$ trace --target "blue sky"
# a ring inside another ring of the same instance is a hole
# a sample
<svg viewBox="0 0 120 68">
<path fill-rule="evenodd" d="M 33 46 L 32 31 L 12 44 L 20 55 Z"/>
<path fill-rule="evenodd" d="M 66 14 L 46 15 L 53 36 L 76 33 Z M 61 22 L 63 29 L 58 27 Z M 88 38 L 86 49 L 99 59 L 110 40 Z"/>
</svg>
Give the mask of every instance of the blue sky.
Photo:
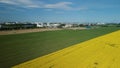
<svg viewBox="0 0 120 68">
<path fill-rule="evenodd" d="M 0 0 L 0 20 L 1 22 L 12 21 L 17 21 L 26 22 L 24 21 L 34 22 L 38 21 L 43 22 L 82 22 L 80 23 L 85 22 L 120 22 L 120 0 Z"/>
</svg>

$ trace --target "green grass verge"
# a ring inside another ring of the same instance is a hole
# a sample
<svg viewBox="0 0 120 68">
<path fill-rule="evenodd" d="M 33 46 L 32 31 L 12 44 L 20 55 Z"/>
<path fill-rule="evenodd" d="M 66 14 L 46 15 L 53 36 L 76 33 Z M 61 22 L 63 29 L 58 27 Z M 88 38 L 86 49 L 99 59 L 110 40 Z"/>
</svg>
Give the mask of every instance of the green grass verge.
<svg viewBox="0 0 120 68">
<path fill-rule="evenodd" d="M 101 28 L 85 30 L 68 30 L 52 31 L 41 32 L 29 33 L 22 34 L 8 35 L 1 35 L 0 38 L 0 68 L 8 68 L 14 65 L 16 65 L 23 62 L 39 57 L 53 52 L 64 48 L 72 45 L 75 44 L 91 39 L 108 33 L 115 31 L 120 29 L 120 27 L 105 27 Z"/>
</svg>

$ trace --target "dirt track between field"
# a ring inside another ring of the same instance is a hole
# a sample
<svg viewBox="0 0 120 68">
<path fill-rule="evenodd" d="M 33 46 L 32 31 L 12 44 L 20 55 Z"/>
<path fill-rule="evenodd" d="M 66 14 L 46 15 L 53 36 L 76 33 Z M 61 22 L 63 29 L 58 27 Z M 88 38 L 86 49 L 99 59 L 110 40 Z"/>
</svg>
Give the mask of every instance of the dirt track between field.
<svg viewBox="0 0 120 68">
<path fill-rule="evenodd" d="M 64 30 L 61 28 L 38 28 L 34 29 L 26 29 L 16 30 L 12 30 L 0 31 L 0 35 L 4 35 L 15 34 L 25 33 L 38 32 L 49 31 L 62 30 Z M 83 30 L 87 28 L 81 27 L 77 28 L 63 28 L 65 29 L 76 30 Z"/>
<path fill-rule="evenodd" d="M 38 28 L 36 29 L 28 29 L 16 30 L 4 31 L 0 31 L 0 35 L 4 35 L 15 34 L 26 33 L 37 32 L 50 31 L 58 30 L 62 30 L 63 29 L 55 28 Z"/>
</svg>

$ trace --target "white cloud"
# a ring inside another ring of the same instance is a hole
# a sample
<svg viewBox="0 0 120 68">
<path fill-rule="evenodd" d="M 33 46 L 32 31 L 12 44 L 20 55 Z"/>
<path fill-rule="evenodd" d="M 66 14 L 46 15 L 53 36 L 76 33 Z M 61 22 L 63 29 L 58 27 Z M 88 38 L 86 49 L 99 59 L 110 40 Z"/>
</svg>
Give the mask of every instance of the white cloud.
<svg viewBox="0 0 120 68">
<path fill-rule="evenodd" d="M 63 10 L 72 9 L 72 7 L 70 5 L 74 3 L 70 2 L 58 2 L 60 3 L 50 4 L 45 4 L 44 7 L 47 8 L 60 9 L 65 9 Z"/>
<path fill-rule="evenodd" d="M 0 0 L 0 3 L 3 3 L 16 5 L 17 3 L 13 1 L 9 0 Z"/>
<path fill-rule="evenodd" d="M 52 4 L 45 3 L 41 1 L 37 1 L 37 2 L 33 0 L 0 0 L 0 3 L 4 3 L 14 5 L 16 5 L 20 7 L 29 8 L 40 8 L 51 9 L 55 9 L 68 10 L 83 10 L 87 8 L 78 8 L 72 7 L 73 3 L 71 2 L 60 2 Z"/>
<path fill-rule="evenodd" d="M 59 11 L 54 12 L 58 14 L 63 14 L 65 12 Z"/>
<path fill-rule="evenodd" d="M 23 7 L 39 7 L 39 5 L 34 2 L 32 1 L 34 0 L 0 0 L 0 3 L 4 3 L 8 4 L 15 5 Z"/>
<path fill-rule="evenodd" d="M 52 11 L 52 9 L 45 9 L 45 11 Z"/>
</svg>

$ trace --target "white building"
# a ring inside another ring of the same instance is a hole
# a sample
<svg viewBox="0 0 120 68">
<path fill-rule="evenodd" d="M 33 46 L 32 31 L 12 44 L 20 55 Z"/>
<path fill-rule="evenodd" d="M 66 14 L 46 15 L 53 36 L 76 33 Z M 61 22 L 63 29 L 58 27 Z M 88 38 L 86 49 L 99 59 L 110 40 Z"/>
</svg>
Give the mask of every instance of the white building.
<svg viewBox="0 0 120 68">
<path fill-rule="evenodd" d="M 70 24 L 67 24 L 63 27 L 66 28 L 70 28 L 74 25 Z"/>
<path fill-rule="evenodd" d="M 48 23 L 42 23 L 43 27 L 50 27 L 50 24 Z"/>
<path fill-rule="evenodd" d="M 47 22 L 46 25 L 48 27 L 50 27 L 51 26 L 49 22 Z"/>
<path fill-rule="evenodd" d="M 105 23 L 97 23 L 97 25 L 105 25 Z"/>
<path fill-rule="evenodd" d="M 36 27 L 41 28 L 39 27 L 44 27 L 43 23 L 39 22 L 35 22 L 36 26 Z"/>
<path fill-rule="evenodd" d="M 52 23 L 51 22 L 50 27 L 55 28 L 56 28 L 61 25 L 58 23 Z"/>
</svg>

